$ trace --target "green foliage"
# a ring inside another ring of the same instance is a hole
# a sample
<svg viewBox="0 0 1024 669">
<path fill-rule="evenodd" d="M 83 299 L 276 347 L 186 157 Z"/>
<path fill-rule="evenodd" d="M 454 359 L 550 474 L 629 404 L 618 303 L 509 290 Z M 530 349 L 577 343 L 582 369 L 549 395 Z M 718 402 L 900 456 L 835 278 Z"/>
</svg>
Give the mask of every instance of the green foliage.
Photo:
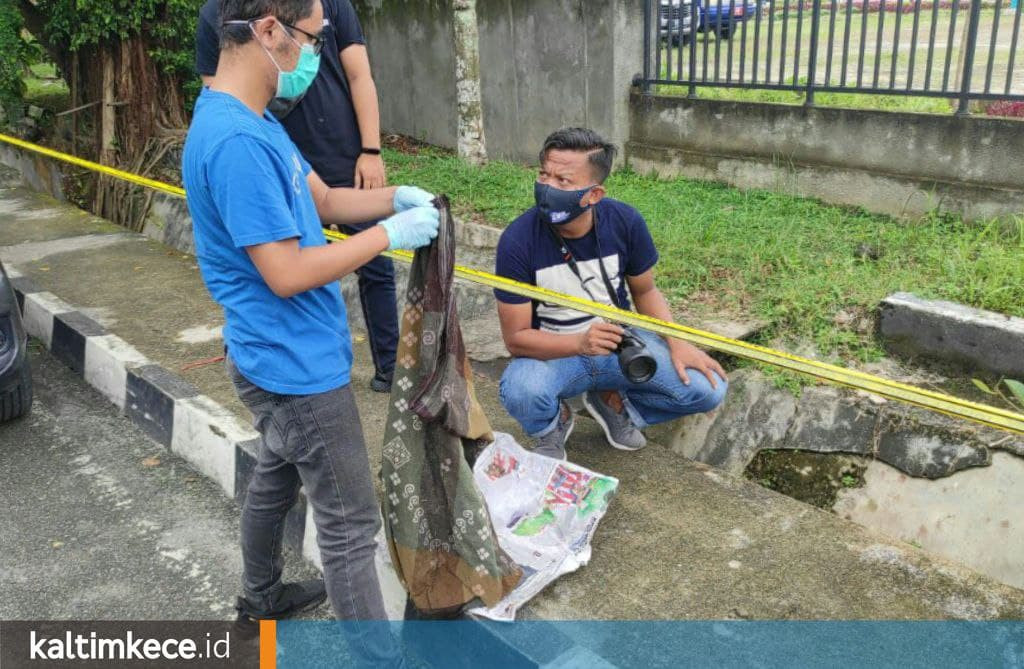
<svg viewBox="0 0 1024 669">
<path fill-rule="evenodd" d="M 22 16 L 9 2 L 0 2 L 0 105 L 20 99 L 24 92 L 24 85 L 22 75 L 24 68 L 31 63 L 35 50 L 22 37 Z"/>
<path fill-rule="evenodd" d="M 990 386 L 980 379 L 972 378 L 971 380 L 976 388 L 987 395 L 999 398 L 1014 410 L 1024 412 L 1024 383 L 1013 379 L 1003 379 L 992 386 Z M 1005 386 L 1009 391 L 1009 395 L 1000 387 Z"/>
<path fill-rule="evenodd" d="M 189 100 L 198 92 L 199 84 L 193 72 L 195 29 L 199 10 L 204 0 L 37 0 L 36 7 L 45 20 L 44 34 L 36 36 L 52 47 L 51 52 L 68 53 L 84 48 L 140 36 L 144 38 L 150 56 L 164 74 L 179 77 Z M 19 12 L 8 3 L 0 3 L 0 56 L 3 64 L 0 68 L 0 90 L 4 84 L 4 75 L 8 67 L 16 67 L 12 58 L 17 52 L 5 37 L 11 30 L 6 24 L 16 24 L 13 34 L 17 36 L 21 26 Z M 19 86 L 16 93 L 21 94 L 24 90 Z"/>
<path fill-rule="evenodd" d="M 1024 384 L 1018 381 L 1010 379 L 1005 379 L 1004 384 L 1009 388 L 1017 402 L 1018 406 L 1024 406 Z"/>
<path fill-rule="evenodd" d="M 201 89 L 201 81 L 194 72 L 195 52 L 195 32 L 199 10 L 205 0 L 165 0 L 162 4 L 164 9 L 160 20 L 151 24 L 149 28 L 157 46 L 149 53 L 162 71 L 169 75 L 176 75 L 182 83 L 186 98 L 189 108 Z"/>
<path fill-rule="evenodd" d="M 63 45 L 72 51 L 82 47 L 144 34 L 155 47 L 150 54 L 166 72 L 181 74 L 192 70 L 195 30 L 198 12 L 204 0 L 39 0 L 38 6 L 48 17 L 46 38 L 54 45 Z"/>
<path fill-rule="evenodd" d="M 121 39 L 140 33 L 144 21 L 151 21 L 155 16 L 155 5 L 162 4 L 156 0 L 38 0 L 37 7 L 48 18 L 45 37 L 51 44 L 64 46 L 68 51 L 75 51 L 84 46 L 98 44 L 102 41 Z"/>
<path fill-rule="evenodd" d="M 107 40 L 124 39 L 147 31 L 159 39 L 169 42 L 185 38 L 192 41 L 199 9 L 204 0 L 37 0 L 37 7 L 48 19 L 46 27 L 46 38 L 54 44 L 60 44 L 72 51 L 88 45 L 95 45 Z"/>
<path fill-rule="evenodd" d="M 994 395 L 995 393 L 984 381 L 974 378 L 976 379 L 972 379 L 973 384 L 984 393 L 990 395 Z"/>
</svg>

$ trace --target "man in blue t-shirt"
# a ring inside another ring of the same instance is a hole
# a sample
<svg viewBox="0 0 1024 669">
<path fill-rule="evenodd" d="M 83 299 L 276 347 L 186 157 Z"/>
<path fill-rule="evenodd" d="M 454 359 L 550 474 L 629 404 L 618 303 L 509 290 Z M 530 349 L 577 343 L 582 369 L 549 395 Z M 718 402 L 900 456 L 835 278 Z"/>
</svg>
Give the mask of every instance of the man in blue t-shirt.
<svg viewBox="0 0 1024 669">
<path fill-rule="evenodd" d="M 350 0 L 321 0 L 323 11 L 321 66 L 313 83 L 305 94 L 289 100 L 276 98 L 267 106 L 280 121 L 305 158 L 329 187 L 379 188 L 387 186 L 385 168 L 380 153 L 380 131 L 377 93 L 360 24 Z M 390 392 L 399 333 L 394 268 L 390 258 L 378 256 L 357 270 L 360 299 L 376 374 L 371 381 L 371 389 L 380 392 Z M 196 69 L 207 85 L 216 73 L 220 51 L 219 0 L 207 0 L 200 10 L 196 34 Z M 361 231 L 368 224 L 336 226 L 349 235 Z"/>
<path fill-rule="evenodd" d="M 500 381 L 501 402 L 535 442 L 535 451 L 561 460 L 575 420 L 565 400 L 582 394 L 584 406 L 601 426 L 611 446 L 633 451 L 646 445 L 643 428 L 689 414 L 710 411 L 722 402 L 727 386 L 723 369 L 713 358 L 686 342 L 631 328 L 657 364 L 652 377 L 623 374 L 616 351 L 625 333 L 622 327 L 577 311 L 495 290 L 504 343 L 514 357 Z M 610 172 L 616 149 L 590 129 L 568 128 L 549 135 L 540 154 L 540 170 L 535 189 L 536 206 L 515 220 L 502 234 L 497 251 L 496 274 L 511 279 L 628 310 L 632 301 L 639 313 L 666 321 L 673 320 L 667 302 L 655 285 L 653 271 L 659 257 L 643 217 L 632 207 L 607 197 L 604 182 Z"/>
<path fill-rule="evenodd" d="M 329 188 L 310 167 L 267 106 L 271 99 L 301 96 L 318 72 L 324 18 L 319 0 L 222 0 L 223 40 L 217 74 L 200 95 L 185 145 L 183 173 L 201 273 L 213 298 L 224 308 L 227 366 L 241 400 L 252 412 L 262 439 L 242 512 L 243 596 L 237 602 L 240 620 L 284 617 L 321 603 L 327 593 L 338 619 L 385 619 L 385 610 L 374 564 L 375 538 L 380 522 L 360 421 L 350 387 L 351 343 L 338 280 L 388 249 L 414 249 L 428 244 L 436 235 L 440 218 L 431 194 L 414 187 L 371 189 Z M 281 549 L 286 516 L 293 505 L 303 484 L 315 519 L 325 582 L 283 584 Z M 352 649 L 374 666 L 399 661 L 389 636 L 380 625 L 350 628 L 364 637 Z M 327 245 L 320 222 L 344 224 L 386 219 L 343 243 Z"/>
</svg>

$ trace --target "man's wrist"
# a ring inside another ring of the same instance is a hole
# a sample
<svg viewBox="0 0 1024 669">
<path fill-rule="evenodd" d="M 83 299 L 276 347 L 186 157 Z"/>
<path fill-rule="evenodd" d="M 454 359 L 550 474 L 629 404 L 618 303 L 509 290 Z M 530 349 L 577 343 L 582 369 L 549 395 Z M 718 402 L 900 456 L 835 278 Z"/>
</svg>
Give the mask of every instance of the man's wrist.
<svg viewBox="0 0 1024 669">
<path fill-rule="evenodd" d="M 693 345 L 687 342 L 673 337 L 667 336 L 663 336 L 666 341 L 670 351 L 684 350 Z"/>
<path fill-rule="evenodd" d="M 586 355 L 586 344 L 588 333 L 588 331 L 585 331 L 581 333 L 576 333 L 575 350 L 576 355 Z"/>
<path fill-rule="evenodd" d="M 366 155 L 381 156 L 381 149 L 372 147 L 361 147 L 361 155 Z"/>
</svg>

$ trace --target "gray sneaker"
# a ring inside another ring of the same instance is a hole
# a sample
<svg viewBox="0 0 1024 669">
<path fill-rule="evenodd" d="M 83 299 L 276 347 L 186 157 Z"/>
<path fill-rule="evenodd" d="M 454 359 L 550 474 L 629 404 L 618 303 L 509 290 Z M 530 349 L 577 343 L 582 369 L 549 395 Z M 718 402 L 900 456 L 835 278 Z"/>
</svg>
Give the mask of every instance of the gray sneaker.
<svg viewBox="0 0 1024 669">
<path fill-rule="evenodd" d="M 535 439 L 533 452 L 560 460 L 566 460 L 565 444 L 575 426 L 575 416 L 566 402 L 560 402 L 559 419 L 555 428 L 547 435 Z M 562 415 L 566 413 L 568 417 L 563 419 Z"/>
<path fill-rule="evenodd" d="M 583 398 L 583 403 L 587 410 L 602 428 L 610 445 L 617 449 L 631 451 L 638 450 L 646 446 L 646 439 L 642 433 L 632 422 L 624 408 L 620 414 L 602 400 L 598 392 L 591 391 L 586 393 Z"/>
</svg>

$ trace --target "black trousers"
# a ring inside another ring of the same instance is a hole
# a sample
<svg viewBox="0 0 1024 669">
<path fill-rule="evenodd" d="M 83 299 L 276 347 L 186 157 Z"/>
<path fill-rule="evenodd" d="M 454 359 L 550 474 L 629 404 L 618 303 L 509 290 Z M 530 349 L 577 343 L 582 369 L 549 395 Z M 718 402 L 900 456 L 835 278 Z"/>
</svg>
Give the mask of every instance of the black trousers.
<svg viewBox="0 0 1024 669">
<path fill-rule="evenodd" d="M 394 370 L 399 332 L 394 265 L 391 259 L 384 256 L 377 256 L 357 271 L 360 300 L 368 334 L 368 339 L 374 364 L 376 377 L 382 380 L 390 380 Z M 353 235 L 370 227 L 376 223 L 340 226 L 343 233 Z"/>
</svg>

